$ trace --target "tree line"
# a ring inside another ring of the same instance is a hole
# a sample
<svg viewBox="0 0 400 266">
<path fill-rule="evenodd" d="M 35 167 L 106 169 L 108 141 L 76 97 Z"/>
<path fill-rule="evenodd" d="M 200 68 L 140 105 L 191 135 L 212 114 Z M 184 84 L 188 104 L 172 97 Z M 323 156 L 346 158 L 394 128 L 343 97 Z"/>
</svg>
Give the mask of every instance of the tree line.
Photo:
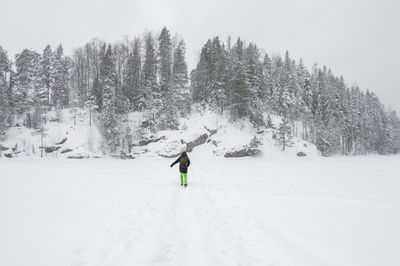
<svg viewBox="0 0 400 266">
<path fill-rule="evenodd" d="M 220 113 L 228 113 L 232 120 L 248 119 L 257 126 L 272 126 L 269 118 L 265 118 L 265 113 L 281 115 L 285 121 L 282 125 L 289 133 L 315 144 L 321 153 L 327 156 L 335 154 L 359 154 L 376 153 L 383 154 L 398 153 L 400 149 L 400 120 L 394 110 L 387 110 L 374 93 L 369 91 L 364 92 L 357 86 L 347 86 L 342 76 L 336 77 L 328 67 L 320 68 L 315 64 L 310 72 L 305 66 L 302 59 L 297 62 L 290 58 L 288 51 L 283 58 L 279 55 L 270 55 L 261 52 L 255 43 L 248 44 L 239 38 L 232 45 L 229 37 L 226 44 L 216 37 L 208 40 L 202 49 L 197 67 L 191 72 L 191 89 L 193 101 L 197 103 L 204 103 Z M 290 121 L 291 127 L 285 127 L 286 121 Z"/>
<path fill-rule="evenodd" d="M 132 40 L 126 39 L 112 44 L 95 39 L 74 50 L 70 56 L 65 56 L 61 43 L 54 51 L 48 44 L 41 54 L 27 49 L 16 55 L 13 61 L 9 59 L 6 51 L 0 46 L 0 135 L 4 135 L 6 129 L 12 125 L 16 117 L 24 116 L 25 126 L 39 129 L 43 122 L 42 115 L 50 108 L 80 107 L 97 110 L 108 152 L 116 152 L 130 132 L 122 129 L 121 123 L 130 111 L 145 111 L 148 116 L 146 126 L 153 131 L 165 129 L 177 129 L 179 125 L 178 117 L 189 115 L 192 103 L 197 103 L 216 112 L 228 115 L 232 121 L 244 119 L 251 121 L 256 127 L 273 127 L 268 114 L 281 115 L 291 126 L 285 126 L 293 135 L 316 144 L 323 155 L 380 153 L 381 154 L 398 153 L 400 149 L 400 120 L 394 110 L 386 110 L 375 94 L 369 91 L 364 92 L 357 86 L 347 86 L 342 76 L 337 77 L 327 67 L 319 68 L 316 64 L 309 72 L 301 59 L 297 62 L 286 53 L 283 59 L 280 55 L 269 55 L 261 51 L 255 43 L 247 43 L 239 38 L 232 44 L 230 38 L 224 43 L 217 37 L 208 40 L 202 48 L 197 66 L 190 72 L 190 85 L 185 55 L 185 44 L 182 38 L 172 35 L 165 26 L 159 34 L 147 33 Z"/>
</svg>

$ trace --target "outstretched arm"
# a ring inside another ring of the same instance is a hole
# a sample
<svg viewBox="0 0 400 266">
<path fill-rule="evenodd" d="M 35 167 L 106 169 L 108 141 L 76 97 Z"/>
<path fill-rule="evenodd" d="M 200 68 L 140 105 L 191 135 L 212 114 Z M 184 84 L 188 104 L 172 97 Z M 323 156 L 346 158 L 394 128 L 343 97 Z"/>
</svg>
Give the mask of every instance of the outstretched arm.
<svg viewBox="0 0 400 266">
<path fill-rule="evenodd" d="M 178 159 L 169 166 L 172 167 L 177 163 L 179 162 L 180 157 L 178 157 Z"/>
</svg>

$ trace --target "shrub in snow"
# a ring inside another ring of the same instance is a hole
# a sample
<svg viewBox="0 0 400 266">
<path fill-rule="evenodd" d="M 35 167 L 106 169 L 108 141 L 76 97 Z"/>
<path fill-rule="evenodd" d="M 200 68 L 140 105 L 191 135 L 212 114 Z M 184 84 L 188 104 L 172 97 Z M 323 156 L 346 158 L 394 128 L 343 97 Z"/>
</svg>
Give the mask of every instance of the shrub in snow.
<svg viewBox="0 0 400 266">
<path fill-rule="evenodd" d="M 275 127 L 273 123 L 272 122 L 270 115 L 268 114 L 266 125 L 267 128 L 275 129 Z"/>
</svg>

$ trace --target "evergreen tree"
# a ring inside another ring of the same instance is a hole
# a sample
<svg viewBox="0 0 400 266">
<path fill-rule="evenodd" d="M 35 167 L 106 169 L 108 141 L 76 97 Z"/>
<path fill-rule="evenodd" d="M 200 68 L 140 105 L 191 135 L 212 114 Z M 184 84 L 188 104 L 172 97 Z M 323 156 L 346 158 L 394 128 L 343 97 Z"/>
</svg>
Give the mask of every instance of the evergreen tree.
<svg viewBox="0 0 400 266">
<path fill-rule="evenodd" d="M 145 39 L 145 59 L 143 67 L 142 79 L 143 83 L 142 90 L 138 95 L 143 95 L 144 103 L 144 107 L 148 110 L 153 110 L 153 113 L 159 109 L 162 103 L 161 100 L 161 95 L 159 86 L 157 82 L 157 63 L 156 52 L 154 46 L 154 41 L 152 36 L 149 32 Z"/>
<path fill-rule="evenodd" d="M 172 60 L 171 56 L 172 48 L 170 33 L 165 26 L 162 30 L 158 40 L 159 40 L 159 53 L 158 51 L 159 63 L 160 87 L 161 93 L 164 99 L 170 92 L 171 81 L 172 73 L 171 68 L 172 64 Z"/>
<path fill-rule="evenodd" d="M 101 61 L 100 69 L 101 83 L 103 94 L 103 104 L 102 115 L 105 133 L 105 138 L 108 150 L 111 152 L 116 152 L 117 147 L 119 144 L 119 132 L 117 118 L 116 114 L 115 97 L 116 79 L 115 62 L 113 57 L 111 44 L 109 44 L 105 53 Z"/>
<path fill-rule="evenodd" d="M 67 106 L 69 102 L 68 81 L 68 61 L 64 58 L 62 45 L 60 44 L 57 48 L 54 57 L 54 82 L 52 91 L 53 95 L 53 105 L 55 106 L 59 105 L 63 107 Z"/>
<path fill-rule="evenodd" d="M 208 51 L 210 56 L 207 62 L 208 62 L 207 72 L 208 78 L 208 86 L 207 91 L 209 92 L 208 99 L 208 103 L 213 110 L 217 110 L 222 113 L 227 104 L 227 100 L 228 98 L 226 94 L 228 78 L 227 77 L 227 63 L 228 65 L 227 54 L 223 45 L 218 37 L 214 37 L 211 43 L 210 50 Z"/>
<path fill-rule="evenodd" d="M 265 107 L 266 105 L 266 110 L 270 112 L 272 109 L 273 103 L 277 101 L 273 98 L 274 92 L 273 71 L 272 66 L 272 62 L 268 55 L 269 54 L 265 54 L 262 67 L 263 67 L 263 83 L 262 81 L 263 89 L 261 95 L 261 100 L 264 104 Z"/>
<path fill-rule="evenodd" d="M 16 90 L 14 94 L 14 98 L 15 108 L 17 113 L 21 114 L 30 109 L 34 106 L 36 95 L 37 90 L 38 92 L 38 86 L 40 86 L 40 81 L 38 77 L 38 73 L 40 56 L 38 53 L 25 49 L 21 53 L 16 55 L 16 59 L 15 63 L 16 69 Z M 30 118 L 28 114 L 28 124 L 30 124 Z"/>
<path fill-rule="evenodd" d="M 290 112 L 294 105 L 293 94 L 295 89 L 295 85 L 293 81 L 293 74 L 291 60 L 289 57 L 288 51 L 285 52 L 285 59 L 281 71 L 280 79 L 278 80 L 279 84 L 278 101 L 278 106 L 279 114 L 285 117 L 290 117 Z"/>
<path fill-rule="evenodd" d="M 141 89 L 141 64 L 140 43 L 140 39 L 136 38 L 134 42 L 133 51 L 130 53 L 124 75 L 124 92 L 126 96 L 133 108 L 133 110 L 142 110 L 145 105 L 145 99 L 143 93 Z"/>
<path fill-rule="evenodd" d="M 159 70 L 160 82 L 160 87 L 162 98 L 162 106 L 157 115 L 158 117 L 157 124 L 160 129 L 177 129 L 179 124 L 178 117 L 178 111 L 177 107 L 178 101 L 178 94 L 176 90 L 172 90 L 172 73 L 171 69 L 172 63 L 171 53 L 172 49 L 170 34 L 167 28 L 165 26 L 160 33 L 159 40 L 159 51 L 158 55 L 160 64 Z"/>
<path fill-rule="evenodd" d="M 276 140 L 278 145 L 282 145 L 282 150 L 284 151 L 286 147 L 292 147 L 293 144 L 292 139 L 292 131 L 290 126 L 289 121 L 287 118 L 283 118 L 281 123 L 279 125 L 278 131 L 278 135 Z"/>
<path fill-rule="evenodd" d="M 310 75 L 303 63 L 303 60 L 300 58 L 296 73 L 299 84 L 299 98 L 298 100 L 300 105 L 299 109 L 300 117 L 303 127 L 302 130 L 302 138 L 305 140 L 309 140 L 309 126 L 311 123 L 312 118 L 311 111 L 312 93 L 310 83 Z"/>
<path fill-rule="evenodd" d="M 276 129 L 275 128 L 275 127 L 270 116 L 270 115 L 269 113 L 267 117 L 266 128 Z"/>
<path fill-rule="evenodd" d="M 116 104 L 116 112 L 119 114 L 127 114 L 131 108 L 131 104 L 125 92 L 125 88 L 123 86 L 124 77 L 124 73 L 126 69 L 126 64 L 128 60 L 129 56 L 129 42 L 127 39 L 125 43 L 117 43 L 113 45 L 113 55 L 115 62 L 116 71 L 116 75 L 115 79 L 116 85 L 115 91 L 116 97 L 115 106 Z"/>
<path fill-rule="evenodd" d="M 182 116 L 186 115 L 190 112 L 191 98 L 190 92 L 188 86 L 188 80 L 187 65 L 185 59 L 185 45 L 182 39 L 179 43 L 174 52 L 173 61 L 172 73 L 173 87 L 174 94 L 176 95 L 176 104 L 177 108 Z"/>
<path fill-rule="evenodd" d="M 393 110 L 389 110 L 388 115 L 388 128 L 387 132 L 388 142 L 387 152 L 389 153 L 393 153 L 394 154 L 399 153 L 400 149 L 400 120 L 395 111 Z"/>
<path fill-rule="evenodd" d="M 47 45 L 44 50 L 40 61 L 40 68 L 43 90 L 43 97 L 47 98 L 46 99 L 46 103 L 47 105 L 51 105 L 51 96 L 51 92 L 54 82 L 54 75 L 53 71 L 54 63 L 54 56 L 50 45 Z"/>
<path fill-rule="evenodd" d="M 10 70 L 10 64 L 7 53 L 0 45 L 0 140 L 1 142 L 6 129 L 8 128 L 9 123 L 9 118 L 11 114 L 10 106 L 9 103 L 7 95 L 8 87 L 8 78 Z"/>
<path fill-rule="evenodd" d="M 230 85 L 232 93 L 231 106 L 231 115 L 234 120 L 249 117 L 250 113 L 250 100 L 251 94 L 249 86 L 246 75 L 246 69 L 244 63 L 244 43 L 239 38 L 236 44 L 233 48 L 233 52 L 234 60 L 231 80 Z"/>
<path fill-rule="evenodd" d="M 199 61 L 195 70 L 192 72 L 191 77 L 192 89 L 191 87 L 193 101 L 198 103 L 209 104 L 210 90 L 211 76 L 210 63 L 209 61 L 211 57 L 210 52 L 212 44 L 211 45 L 211 40 L 208 40 L 206 44 L 202 47 Z"/>
<path fill-rule="evenodd" d="M 282 70 L 283 64 L 282 60 L 280 56 L 274 56 L 272 59 L 272 75 L 273 89 L 271 97 L 271 106 L 272 110 L 276 112 L 277 114 L 282 115 L 283 113 L 282 107 L 283 103 L 282 92 L 283 88 L 282 87 Z"/>
<path fill-rule="evenodd" d="M 256 125 L 264 125 L 263 113 L 265 109 L 262 100 L 265 96 L 265 92 L 264 88 L 263 79 L 262 66 L 259 59 L 260 56 L 259 51 L 256 45 L 251 43 L 246 49 L 246 78 L 248 82 L 249 86 L 249 97 L 251 100 L 249 104 L 250 120 L 252 122 Z"/>
<path fill-rule="evenodd" d="M 105 43 L 103 43 L 100 49 L 98 56 L 100 60 L 99 69 L 96 73 L 94 77 L 93 86 L 93 93 L 95 97 L 96 103 L 97 107 L 98 105 L 98 109 L 101 113 L 103 111 L 104 101 L 104 94 L 103 77 L 102 70 L 103 66 L 102 63 L 104 59 L 106 52 L 107 47 Z"/>
</svg>

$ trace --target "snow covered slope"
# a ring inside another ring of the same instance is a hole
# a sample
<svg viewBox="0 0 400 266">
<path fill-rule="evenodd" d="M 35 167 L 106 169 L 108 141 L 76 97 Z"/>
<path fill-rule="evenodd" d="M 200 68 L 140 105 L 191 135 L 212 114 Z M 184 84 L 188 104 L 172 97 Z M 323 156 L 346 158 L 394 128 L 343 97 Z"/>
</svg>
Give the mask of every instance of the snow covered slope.
<svg viewBox="0 0 400 266">
<path fill-rule="evenodd" d="M 102 137 L 97 126 L 95 117 L 92 118 L 92 126 L 89 126 L 89 113 L 82 109 L 77 108 L 75 117 L 75 110 L 71 108 L 63 109 L 59 115 L 54 111 L 48 113 L 48 121 L 44 126 L 43 147 L 61 147 L 53 152 L 44 152 L 43 156 L 47 158 L 62 158 L 70 156 L 80 156 L 99 155 L 101 150 L 102 141 Z M 2 145 L 10 149 L 3 154 L 11 152 L 11 148 L 14 148 L 13 157 L 23 157 L 27 156 L 40 157 L 41 155 L 42 136 L 41 131 L 24 127 L 22 118 L 13 123 L 16 124 L 8 130 Z"/>
<path fill-rule="evenodd" d="M 274 137 L 277 131 L 270 128 L 256 128 L 247 121 L 232 122 L 225 116 L 209 111 L 199 110 L 194 106 L 192 114 L 187 118 L 181 118 L 179 130 L 165 130 L 154 133 L 142 126 L 146 119 L 146 113 L 137 112 L 131 113 L 125 118 L 121 119 L 121 150 L 129 154 L 128 144 L 122 142 L 126 140 L 125 132 L 130 131 L 130 141 L 133 145 L 131 152 L 132 157 L 138 158 L 159 157 L 175 157 L 184 151 L 202 153 L 205 158 L 212 158 L 216 156 L 242 156 L 252 150 L 254 154 L 260 154 L 269 158 L 287 156 L 295 156 L 300 151 L 305 153 L 309 157 L 319 155 L 314 145 L 294 137 L 294 146 L 286 148 L 285 152 L 281 151 L 281 147 L 277 145 Z M 48 114 L 48 121 L 44 126 L 45 132 L 43 140 L 43 146 L 49 148 L 48 152 L 44 152 L 44 156 L 52 158 L 104 156 L 103 141 L 100 122 L 97 122 L 96 115 L 92 116 L 92 126 L 89 126 L 89 114 L 86 110 L 70 108 L 62 110 L 61 114 L 57 114 L 53 111 Z M 22 118 L 15 122 L 15 126 L 9 129 L 1 145 L 10 148 L 3 154 L 10 153 L 12 157 L 41 156 L 42 135 L 39 131 L 22 126 Z M 281 121 L 280 117 L 272 115 L 272 121 L 276 128 Z M 52 152 L 51 148 L 60 148 Z"/>
<path fill-rule="evenodd" d="M 294 145 L 282 152 L 282 147 L 277 145 L 273 137 L 275 130 L 266 128 L 256 129 L 252 124 L 247 121 L 232 122 L 226 116 L 220 115 L 210 111 L 198 111 L 194 110 L 190 117 L 181 120 L 179 130 L 171 130 L 161 131 L 156 134 L 155 139 L 162 139 L 144 146 L 138 146 L 134 148 L 135 155 L 139 157 L 153 157 L 159 155 L 166 157 L 174 157 L 187 149 L 186 143 L 192 142 L 198 139 L 205 134 L 207 135 L 206 142 L 193 148 L 193 152 L 197 154 L 201 153 L 204 158 L 213 158 L 216 156 L 223 156 L 228 152 L 241 150 L 251 145 L 252 141 L 255 139 L 260 143 L 257 146 L 263 156 L 268 158 L 283 157 L 287 156 L 292 157 L 302 150 L 309 157 L 318 156 L 318 152 L 315 145 L 297 138 L 293 138 Z M 275 126 L 278 126 L 281 121 L 281 117 L 277 116 L 272 116 L 272 120 Z M 141 124 L 136 121 L 136 125 Z"/>
<path fill-rule="evenodd" d="M 259 158 L 203 159 L 203 154 L 194 152 L 191 156 L 192 164 L 189 170 L 189 185 L 186 189 L 178 185 L 178 169 L 169 168 L 172 159 L 109 160 L 105 159 L 79 160 L 44 160 L 29 158 L 12 160 L 0 159 L 0 265 L 25 266 L 57 266 L 194 265 L 295 265 L 314 266 L 329 265 L 374 266 L 378 265 L 395 266 L 400 265 L 400 229 L 400 167 L 398 156 L 382 157 L 302 158 L 287 156 L 285 160 Z"/>
</svg>

